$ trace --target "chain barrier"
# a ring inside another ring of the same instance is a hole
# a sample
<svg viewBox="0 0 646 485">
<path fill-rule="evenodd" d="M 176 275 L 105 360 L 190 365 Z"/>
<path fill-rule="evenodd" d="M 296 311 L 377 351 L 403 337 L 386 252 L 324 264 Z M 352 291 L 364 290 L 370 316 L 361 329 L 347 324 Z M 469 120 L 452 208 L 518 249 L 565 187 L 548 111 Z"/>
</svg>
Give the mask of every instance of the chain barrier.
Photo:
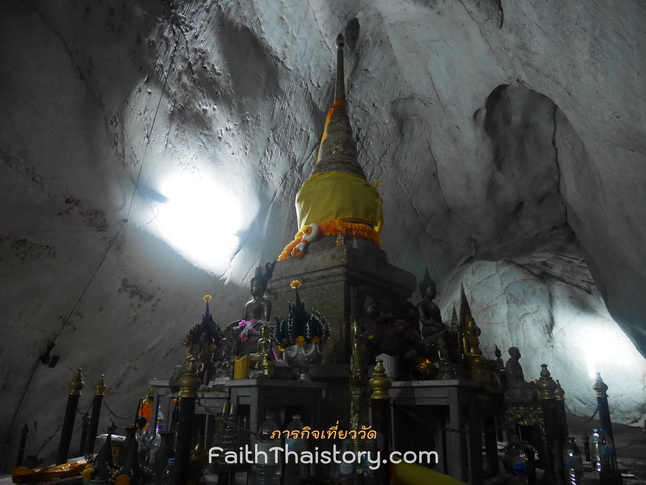
<svg viewBox="0 0 646 485">
<path fill-rule="evenodd" d="M 217 419 L 221 417 L 222 416 L 222 412 L 217 413 L 211 410 L 198 399 L 196 401 L 196 405 L 202 408 L 208 415 L 212 416 Z"/>
<path fill-rule="evenodd" d="M 84 412 L 80 411 L 77 405 L 76 411 L 78 414 L 84 416 L 82 415 L 88 414 L 93 404 L 91 401 L 90 403 Z"/>
<path fill-rule="evenodd" d="M 593 420 L 597 414 L 599 410 L 599 408 L 598 403 L 597 405 L 594 412 L 591 417 L 581 423 L 587 423 Z M 567 412 L 572 415 L 575 415 L 569 408 L 565 402 L 564 405 L 564 406 Z"/>
<path fill-rule="evenodd" d="M 136 416 L 137 412 L 136 412 L 124 417 L 118 415 L 111 410 L 104 398 L 103 403 L 103 404 L 106 408 L 108 412 L 111 416 L 112 417 L 122 420 L 126 420 L 131 419 Z"/>
</svg>

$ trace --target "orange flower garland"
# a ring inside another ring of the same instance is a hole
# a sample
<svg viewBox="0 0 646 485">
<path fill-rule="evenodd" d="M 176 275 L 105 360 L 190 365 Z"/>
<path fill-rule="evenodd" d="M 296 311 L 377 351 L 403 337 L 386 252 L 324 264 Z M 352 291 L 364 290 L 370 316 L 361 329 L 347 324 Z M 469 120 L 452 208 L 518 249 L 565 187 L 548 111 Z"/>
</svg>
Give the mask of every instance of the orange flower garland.
<svg viewBox="0 0 646 485">
<path fill-rule="evenodd" d="M 125 474 L 121 474 L 116 478 L 115 483 L 115 485 L 131 485 L 132 481 L 131 477 L 129 475 Z"/>
<path fill-rule="evenodd" d="M 334 236 L 355 237 L 367 240 L 376 246 L 381 248 L 380 234 L 367 224 L 348 222 L 338 219 L 318 224 L 319 236 Z M 291 255 L 300 259 L 303 257 L 303 251 L 305 244 L 310 241 L 303 241 L 304 236 L 310 234 L 312 230 L 310 226 L 307 226 L 296 234 L 294 240 L 286 246 L 278 257 L 278 261 L 287 260 Z"/>
</svg>

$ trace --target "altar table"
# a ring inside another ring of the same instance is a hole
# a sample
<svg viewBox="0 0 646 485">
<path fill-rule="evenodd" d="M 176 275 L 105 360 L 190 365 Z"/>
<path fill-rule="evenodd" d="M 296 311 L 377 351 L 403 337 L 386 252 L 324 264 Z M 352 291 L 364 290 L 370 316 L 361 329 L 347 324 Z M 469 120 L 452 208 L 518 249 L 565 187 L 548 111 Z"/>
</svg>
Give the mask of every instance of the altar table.
<svg viewBox="0 0 646 485">
<path fill-rule="evenodd" d="M 418 451 L 423 448 L 429 451 L 436 451 L 439 457 L 436 469 L 462 481 L 476 485 L 482 483 L 482 417 L 477 405 L 476 396 L 477 384 L 470 380 L 457 380 L 394 381 L 389 391 L 392 404 L 393 442 L 396 451 Z M 435 449 L 428 449 L 428 443 L 432 440 Z"/>
<path fill-rule="evenodd" d="M 267 379 L 241 379 L 225 381 L 225 386 L 230 392 L 230 399 L 232 407 L 238 415 L 244 414 L 247 408 L 249 413 L 249 428 L 252 432 L 251 443 L 255 443 L 255 434 L 264 420 L 267 413 L 272 413 L 277 424 L 283 428 L 288 424 L 293 414 L 300 414 L 304 423 L 311 426 L 317 423 L 320 411 L 319 407 L 324 395 L 325 383 L 306 381 Z"/>
</svg>

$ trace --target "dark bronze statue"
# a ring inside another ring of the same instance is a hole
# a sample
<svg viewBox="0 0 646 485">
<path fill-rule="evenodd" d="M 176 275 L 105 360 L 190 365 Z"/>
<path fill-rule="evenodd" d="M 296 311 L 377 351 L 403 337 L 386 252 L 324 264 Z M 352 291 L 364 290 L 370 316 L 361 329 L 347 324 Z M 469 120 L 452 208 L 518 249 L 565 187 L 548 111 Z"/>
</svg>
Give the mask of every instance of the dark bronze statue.
<svg viewBox="0 0 646 485">
<path fill-rule="evenodd" d="M 275 263 L 266 263 L 264 275 L 261 266 L 256 269 L 255 276 L 252 278 L 250 291 L 252 298 L 245 305 L 242 317 L 242 320 L 248 321 L 252 320 L 268 322 L 271 316 L 272 304 L 264 295 L 267 287 L 268 281 L 272 276 Z"/>
<path fill-rule="evenodd" d="M 505 402 L 531 402 L 537 400 L 537 393 L 533 384 L 525 381 L 524 373 L 519 361 L 521 354 L 517 347 L 509 347 L 509 353 L 511 358 L 507 361 L 505 368 L 506 382 L 508 389 L 505 394 Z"/>
<path fill-rule="evenodd" d="M 446 329 L 442 321 L 441 313 L 439 307 L 432 301 L 437 295 L 437 289 L 435 281 L 431 279 L 427 268 L 424 278 L 420 283 L 419 287 L 422 299 L 417 305 L 418 315 L 422 325 L 422 337 L 427 338 L 440 332 Z"/>
</svg>

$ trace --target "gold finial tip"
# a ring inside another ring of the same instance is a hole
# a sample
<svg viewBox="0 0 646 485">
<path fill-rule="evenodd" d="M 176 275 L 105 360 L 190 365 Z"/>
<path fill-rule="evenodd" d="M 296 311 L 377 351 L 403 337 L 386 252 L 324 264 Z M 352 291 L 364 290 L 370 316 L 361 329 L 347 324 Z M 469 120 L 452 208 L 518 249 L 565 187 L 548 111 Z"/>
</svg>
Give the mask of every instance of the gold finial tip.
<svg viewBox="0 0 646 485">
<path fill-rule="evenodd" d="M 102 374 L 96 384 L 94 388 L 95 390 L 95 396 L 103 396 L 107 388 L 106 384 L 105 383 L 104 375 Z"/>
<path fill-rule="evenodd" d="M 392 382 L 388 375 L 386 374 L 384 365 L 383 364 L 383 360 L 379 359 L 376 363 L 372 377 L 369 381 L 369 387 L 372 391 L 371 399 L 388 399 L 389 397 L 388 390 L 390 389 Z"/>
<path fill-rule="evenodd" d="M 185 370 L 183 375 L 179 382 L 180 394 L 180 398 L 193 398 L 197 397 L 197 393 L 201 385 L 201 381 L 197 376 L 197 370 L 196 361 L 192 356 L 187 362 L 185 366 Z"/>
<path fill-rule="evenodd" d="M 80 395 L 82 389 L 84 385 L 82 378 L 83 372 L 80 367 L 75 373 L 71 381 L 69 382 L 68 387 L 69 391 L 69 395 Z"/>
<path fill-rule="evenodd" d="M 344 37 L 341 33 L 339 33 L 336 39 L 336 43 L 337 47 L 341 48 L 344 47 L 344 42 L 345 44 Z"/>
<path fill-rule="evenodd" d="M 204 301 L 207 302 L 211 300 L 212 298 L 212 296 L 210 295 L 205 295 L 203 298 Z"/>
<path fill-rule="evenodd" d="M 597 377 L 594 384 L 592 388 L 596 393 L 596 397 L 601 398 L 607 398 L 607 393 L 608 387 L 603 380 L 600 375 L 600 373 L 597 373 Z"/>
</svg>

